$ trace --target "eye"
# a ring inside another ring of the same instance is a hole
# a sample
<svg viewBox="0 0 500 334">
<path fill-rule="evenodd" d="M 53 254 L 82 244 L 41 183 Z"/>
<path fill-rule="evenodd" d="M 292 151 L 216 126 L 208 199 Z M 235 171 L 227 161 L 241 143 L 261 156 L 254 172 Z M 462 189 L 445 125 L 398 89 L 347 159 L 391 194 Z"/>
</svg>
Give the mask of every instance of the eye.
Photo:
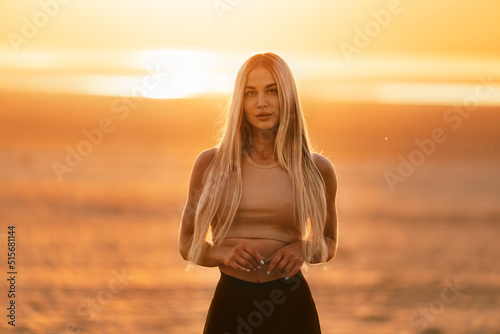
<svg viewBox="0 0 500 334">
<path fill-rule="evenodd" d="M 271 95 L 275 95 L 278 94 L 278 90 L 275 88 L 271 88 L 273 89 L 269 89 L 268 88 L 267 93 Z"/>
<path fill-rule="evenodd" d="M 251 90 L 246 92 L 245 91 L 245 96 L 253 96 L 257 93 L 255 91 Z"/>
</svg>

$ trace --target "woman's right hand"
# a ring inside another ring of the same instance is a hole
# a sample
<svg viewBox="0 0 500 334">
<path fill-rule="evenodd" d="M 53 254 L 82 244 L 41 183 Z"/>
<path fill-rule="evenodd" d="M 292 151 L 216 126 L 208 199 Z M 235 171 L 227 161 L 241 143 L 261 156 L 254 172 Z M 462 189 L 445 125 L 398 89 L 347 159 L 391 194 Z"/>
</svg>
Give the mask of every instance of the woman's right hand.
<svg viewBox="0 0 500 334">
<path fill-rule="evenodd" d="M 242 272 L 249 272 L 255 270 L 260 269 L 265 262 L 265 258 L 261 256 L 257 250 L 248 243 L 243 241 L 233 246 L 217 246 L 218 257 L 223 265 L 227 266 Z"/>
</svg>

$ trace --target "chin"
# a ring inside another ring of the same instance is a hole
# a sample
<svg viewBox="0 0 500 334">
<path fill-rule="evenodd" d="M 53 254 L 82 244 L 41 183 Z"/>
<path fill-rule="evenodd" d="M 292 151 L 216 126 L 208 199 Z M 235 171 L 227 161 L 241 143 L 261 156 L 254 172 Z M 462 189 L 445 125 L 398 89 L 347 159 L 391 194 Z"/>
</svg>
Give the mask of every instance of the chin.
<svg viewBox="0 0 500 334">
<path fill-rule="evenodd" d="M 257 124 L 255 125 L 251 125 L 255 128 L 261 130 L 270 130 L 275 129 L 277 132 L 278 126 L 278 124 L 268 124 L 270 125 L 262 124 Z"/>
</svg>

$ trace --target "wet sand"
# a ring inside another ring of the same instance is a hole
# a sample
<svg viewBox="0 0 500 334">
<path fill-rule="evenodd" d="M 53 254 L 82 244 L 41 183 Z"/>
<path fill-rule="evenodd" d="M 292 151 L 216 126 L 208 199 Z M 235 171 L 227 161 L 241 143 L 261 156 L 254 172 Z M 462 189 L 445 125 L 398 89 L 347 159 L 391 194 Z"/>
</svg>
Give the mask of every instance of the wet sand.
<svg viewBox="0 0 500 334">
<path fill-rule="evenodd" d="M 213 145 L 217 127 L 214 122 L 227 102 L 223 97 L 194 100 L 143 100 L 126 115 L 112 110 L 114 97 L 62 96 L 4 93 L 0 97 L 0 243 L 5 250 L 7 225 L 15 225 L 17 232 L 17 315 L 15 331 L 8 325 L 4 315 L 0 328 L 17 333 L 62 333 L 66 332 L 97 333 L 201 333 L 205 316 L 218 276 L 217 269 L 199 269 L 188 273 L 177 251 L 177 234 L 192 163 L 199 152 Z M 442 118 L 447 107 L 350 105 L 316 103 L 305 100 L 303 105 L 315 143 L 334 163 L 339 179 L 340 242 L 338 256 L 330 263 L 328 272 L 313 266 L 306 274 L 315 298 L 324 333 L 500 333 L 500 275 L 497 269 L 500 257 L 499 229 L 500 219 L 500 114 L 493 108 L 478 108 L 455 129 Z M 395 183 L 392 191 L 385 177 L 386 172 L 398 173 L 400 158 L 419 157 L 415 140 L 426 141 L 437 127 L 448 137 L 400 182 Z M 78 146 L 88 154 L 59 180 L 52 166 L 54 162 L 66 164 L 68 148 L 77 150 Z M 103 135 L 100 144 L 85 148 L 81 142 L 89 139 L 81 131 L 98 129 L 103 119 L 109 119 L 114 128 Z M 6 285 L 2 284 L 1 305 L 7 305 Z"/>
</svg>

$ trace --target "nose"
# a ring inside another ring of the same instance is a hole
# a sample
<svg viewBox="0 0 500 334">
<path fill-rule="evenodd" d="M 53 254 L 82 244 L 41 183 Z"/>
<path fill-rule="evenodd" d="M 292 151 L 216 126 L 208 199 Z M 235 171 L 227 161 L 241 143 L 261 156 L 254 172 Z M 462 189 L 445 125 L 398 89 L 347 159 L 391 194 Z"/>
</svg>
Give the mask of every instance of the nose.
<svg viewBox="0 0 500 334">
<path fill-rule="evenodd" d="M 258 108 L 262 108 L 267 106 L 267 101 L 266 97 L 264 93 L 259 93 L 258 98 L 257 106 Z"/>
</svg>

